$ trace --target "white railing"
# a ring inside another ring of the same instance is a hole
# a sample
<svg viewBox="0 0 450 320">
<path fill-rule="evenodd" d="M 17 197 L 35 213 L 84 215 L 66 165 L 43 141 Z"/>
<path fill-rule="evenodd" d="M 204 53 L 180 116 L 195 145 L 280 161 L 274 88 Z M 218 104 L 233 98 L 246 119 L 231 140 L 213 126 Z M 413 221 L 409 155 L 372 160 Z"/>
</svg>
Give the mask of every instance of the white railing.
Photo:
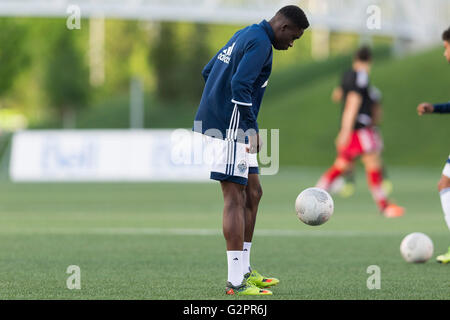
<svg viewBox="0 0 450 320">
<path fill-rule="evenodd" d="M 123 0 L 0 0 L 0 16 L 68 16 L 67 8 L 73 4 L 80 8 L 82 17 L 96 17 L 151 20 L 190 21 L 217 23 L 242 24 L 251 23 L 270 18 L 279 8 L 287 4 L 297 4 L 306 10 L 313 29 L 317 26 L 324 27 L 332 31 L 342 31 L 355 32 L 361 34 L 378 34 L 425 43 L 434 43 L 440 40 L 441 31 L 450 25 L 450 0 L 313 0 L 293 1 L 271 0 Z M 378 7 L 381 21 L 379 28 L 368 28 L 367 22 L 371 14 L 370 9 L 374 6 Z"/>
</svg>

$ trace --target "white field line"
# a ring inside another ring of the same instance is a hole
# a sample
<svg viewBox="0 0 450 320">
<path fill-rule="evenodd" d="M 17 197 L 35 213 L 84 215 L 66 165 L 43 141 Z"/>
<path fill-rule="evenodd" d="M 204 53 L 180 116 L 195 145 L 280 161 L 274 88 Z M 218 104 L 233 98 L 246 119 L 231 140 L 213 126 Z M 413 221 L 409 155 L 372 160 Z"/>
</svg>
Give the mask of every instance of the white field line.
<svg viewBox="0 0 450 320">
<path fill-rule="evenodd" d="M 169 235 L 192 236 L 222 236 L 222 231 L 219 229 L 199 229 L 177 228 L 145 228 L 106 227 L 102 228 L 15 228 L 12 230 L 0 230 L 0 235 L 5 234 L 37 234 L 86 235 Z M 381 231 L 377 232 L 371 231 L 343 230 L 293 230 L 271 229 L 255 229 L 255 236 L 280 237 L 344 237 L 367 236 L 400 236 L 410 233 L 406 231 Z M 449 233 L 437 232 L 432 233 L 436 235 L 443 235 Z"/>
</svg>

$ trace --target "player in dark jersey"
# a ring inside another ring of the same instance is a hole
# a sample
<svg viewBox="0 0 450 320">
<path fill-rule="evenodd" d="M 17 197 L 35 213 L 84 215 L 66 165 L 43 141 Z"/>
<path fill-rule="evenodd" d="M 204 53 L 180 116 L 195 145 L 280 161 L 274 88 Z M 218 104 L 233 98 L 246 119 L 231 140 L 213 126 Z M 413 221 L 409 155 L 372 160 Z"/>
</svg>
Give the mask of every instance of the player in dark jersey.
<svg viewBox="0 0 450 320">
<path fill-rule="evenodd" d="M 450 154 L 443 169 L 442 175 L 438 183 L 438 188 L 444 213 L 445 220 L 450 231 Z M 418 105 L 417 111 L 420 116 L 424 114 L 441 113 L 450 113 L 450 102 L 439 104 L 433 104 L 424 102 Z M 444 31 L 442 38 L 445 50 L 444 53 L 446 59 L 450 64 L 450 28 Z M 447 253 L 440 255 L 436 258 L 437 262 L 444 263 L 450 263 L 450 246 Z"/>
<path fill-rule="evenodd" d="M 262 190 L 258 174 L 258 166 L 256 154 L 261 148 L 261 142 L 259 138 L 257 119 L 262 99 L 272 67 L 273 48 L 280 50 L 286 50 L 294 45 L 294 41 L 300 38 L 310 25 L 303 10 L 293 4 L 280 9 L 270 21 L 263 20 L 260 24 L 251 25 L 236 32 L 208 63 L 202 73 L 205 80 L 205 86 L 194 123 L 194 131 L 202 136 L 212 148 L 211 155 L 213 159 L 211 171 L 211 179 L 220 181 L 224 202 L 222 226 L 227 250 L 228 277 L 225 292 L 229 295 L 272 295 L 271 291 L 264 288 L 275 286 L 280 281 L 275 278 L 265 277 L 250 267 L 250 251 L 259 203 L 262 196 Z M 266 257 L 270 257 L 270 253 L 265 253 Z"/>
<path fill-rule="evenodd" d="M 348 170 L 339 177 L 335 179 L 330 187 L 330 193 L 337 194 L 345 198 L 352 196 L 355 191 L 355 164 L 353 161 L 349 166 Z M 380 90 L 371 84 L 369 90 L 369 97 L 372 102 L 371 111 L 372 122 L 375 129 L 381 124 L 382 112 L 382 94 Z M 387 171 L 384 164 L 382 169 L 383 179 L 382 187 L 386 194 L 388 195 L 392 193 L 393 187 L 392 183 L 387 177 Z M 336 103 L 345 103 L 343 96 L 342 84 L 341 84 L 333 90 L 331 100 Z"/>
<path fill-rule="evenodd" d="M 383 146 L 381 138 L 374 126 L 372 110 L 373 102 L 370 97 L 369 74 L 371 66 L 371 50 L 367 47 L 362 47 L 355 53 L 352 69 L 345 73 L 342 79 L 342 95 L 345 102 L 341 122 L 341 127 L 338 135 L 335 141 L 338 155 L 332 167 L 327 170 L 319 180 L 316 186 L 323 189 L 328 190 L 335 179 L 348 170 L 354 160 L 360 155 L 366 170 L 369 187 L 373 197 L 380 211 L 386 218 L 401 217 L 404 213 L 404 208 L 390 202 L 382 187 L 383 178 L 382 169 L 382 163 L 380 155 Z"/>
</svg>

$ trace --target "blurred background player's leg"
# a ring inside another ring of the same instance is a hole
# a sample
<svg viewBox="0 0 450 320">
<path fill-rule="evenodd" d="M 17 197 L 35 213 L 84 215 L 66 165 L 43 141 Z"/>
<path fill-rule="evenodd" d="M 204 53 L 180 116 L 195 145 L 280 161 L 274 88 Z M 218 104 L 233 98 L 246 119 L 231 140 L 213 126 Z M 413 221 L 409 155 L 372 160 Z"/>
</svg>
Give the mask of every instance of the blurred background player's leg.
<svg viewBox="0 0 450 320">
<path fill-rule="evenodd" d="M 321 188 L 325 190 L 330 192 L 333 183 L 347 171 L 352 169 L 354 161 L 362 152 L 358 139 L 356 132 L 354 131 L 351 135 L 350 139 L 347 144 L 344 148 L 338 150 L 338 155 L 335 161 L 331 167 L 324 173 L 316 184 L 316 187 Z"/>
<path fill-rule="evenodd" d="M 380 211 L 387 217 L 400 217 L 405 213 L 403 208 L 389 202 L 386 194 L 382 187 L 383 179 L 382 166 L 381 161 L 380 152 L 372 152 L 370 153 L 366 153 L 362 155 L 362 161 L 365 167 L 366 171 L 369 188 L 376 203 Z"/>
<path fill-rule="evenodd" d="M 368 185 L 374 199 L 381 212 L 387 207 L 388 203 L 387 196 L 382 188 L 382 184 L 383 178 L 380 160 L 379 153 L 367 153 L 362 155 L 362 161 L 365 167 L 367 178 Z"/>
<path fill-rule="evenodd" d="M 440 195 L 442 207 L 444 214 L 445 220 L 450 231 L 450 156 L 445 166 L 440 180 L 438 184 L 438 188 Z M 443 263 L 450 263 L 450 246 L 446 254 L 441 255 L 436 258 L 438 262 Z"/>
<path fill-rule="evenodd" d="M 342 197 L 345 198 L 351 197 L 355 193 L 356 185 L 356 180 L 355 175 L 356 171 L 354 162 L 352 162 L 349 169 L 340 176 L 334 180 L 330 187 L 330 194 L 337 194 Z M 393 186 L 392 181 L 388 177 L 386 168 L 383 164 L 382 171 L 383 180 L 382 185 L 382 189 L 388 197 L 393 191 Z"/>
<path fill-rule="evenodd" d="M 323 174 L 319 180 L 316 185 L 316 187 L 329 191 L 332 185 L 335 181 L 337 179 L 345 172 L 350 168 L 352 161 L 346 159 L 342 157 L 337 157 L 337 158 L 331 167 Z"/>
<path fill-rule="evenodd" d="M 389 178 L 387 172 L 386 166 L 384 164 L 382 167 L 382 173 L 383 179 L 382 186 L 383 190 L 386 194 L 388 197 L 393 191 L 393 184 L 391 180 Z"/>
<path fill-rule="evenodd" d="M 329 190 L 331 194 L 337 194 L 344 198 L 347 198 L 351 196 L 355 193 L 355 163 L 351 162 L 348 169 L 332 182 Z"/>
</svg>

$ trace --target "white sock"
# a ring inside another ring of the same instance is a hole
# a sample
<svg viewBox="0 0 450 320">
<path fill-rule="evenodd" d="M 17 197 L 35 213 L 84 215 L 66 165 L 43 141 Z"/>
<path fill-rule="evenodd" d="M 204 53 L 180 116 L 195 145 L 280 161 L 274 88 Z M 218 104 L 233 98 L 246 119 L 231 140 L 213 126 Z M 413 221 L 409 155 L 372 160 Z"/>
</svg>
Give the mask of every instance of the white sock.
<svg viewBox="0 0 450 320">
<path fill-rule="evenodd" d="M 227 251 L 228 271 L 228 282 L 229 282 L 234 286 L 240 286 L 243 280 L 242 267 L 243 257 L 242 259 L 243 252 L 241 251 Z"/>
<path fill-rule="evenodd" d="M 249 272 L 250 272 L 251 269 L 250 264 L 250 251 L 252 243 L 250 242 L 244 242 L 243 245 L 243 265 L 242 263 L 243 269 L 243 273 L 244 275 Z"/>
<path fill-rule="evenodd" d="M 445 220 L 450 231 L 450 187 L 448 188 L 446 188 L 440 191 L 440 194 L 441 202 L 444 213 Z"/>
</svg>

